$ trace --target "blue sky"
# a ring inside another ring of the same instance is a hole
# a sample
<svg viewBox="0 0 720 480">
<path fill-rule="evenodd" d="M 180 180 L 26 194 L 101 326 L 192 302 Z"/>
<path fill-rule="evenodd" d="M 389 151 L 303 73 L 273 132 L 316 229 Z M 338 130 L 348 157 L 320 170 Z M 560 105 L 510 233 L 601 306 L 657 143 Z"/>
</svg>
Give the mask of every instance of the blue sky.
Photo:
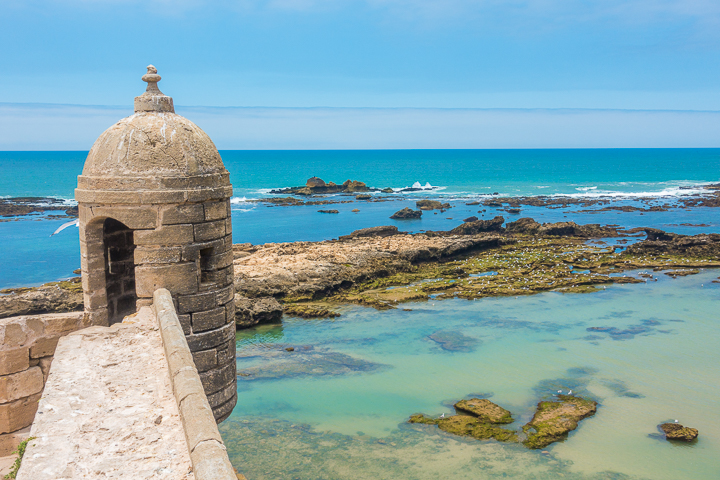
<svg viewBox="0 0 720 480">
<path fill-rule="evenodd" d="M 278 107 L 295 110 L 291 115 L 300 125 L 304 114 L 317 129 L 317 149 L 332 143 L 322 137 L 314 107 L 336 108 L 329 123 L 344 119 L 357 123 L 369 116 L 356 109 L 374 109 L 371 121 L 399 119 L 404 141 L 394 148 L 425 148 L 427 133 L 420 127 L 412 137 L 413 113 L 421 124 L 435 114 L 434 129 L 448 129 L 440 144 L 486 145 L 469 129 L 466 138 L 458 138 L 446 123 L 451 108 L 455 119 L 465 118 L 464 109 L 520 109 L 540 125 L 553 124 L 562 114 L 552 109 L 597 110 L 597 122 L 587 122 L 587 128 L 599 128 L 609 109 L 650 111 L 636 117 L 645 119 L 639 130 L 657 129 L 657 146 L 664 146 L 669 134 L 678 130 L 666 111 L 681 111 L 686 122 L 719 127 L 717 116 L 699 113 L 689 121 L 692 112 L 720 112 L 720 2 L 713 0 L 278 0 L 207 0 L 5 0 L 0 12 L 3 72 L 0 76 L 0 100 L 3 116 L 23 110 L 23 118 L 34 115 L 38 122 L 59 116 L 64 105 L 129 106 L 144 87 L 139 80 L 147 64 L 154 63 L 163 77 L 160 88 L 173 97 L 180 113 L 184 107 L 247 107 L 233 110 L 204 110 L 204 119 L 221 127 L 220 117 L 244 123 L 250 107 Z M 110 124 L 58 128 L 71 144 L 80 148 Z M 294 144 L 276 121 L 262 120 L 264 149 Z M 0 149 L 32 144 L 34 132 L 0 133 Z M 674 146 L 720 146 L 719 135 L 691 136 L 679 138 Z M 532 134 L 533 124 L 522 120 L 523 128 L 497 132 L 508 146 L 519 133 Z M 336 147 L 358 148 L 355 133 L 334 132 Z M 219 148 L 253 148 L 250 143 L 224 136 Z M 604 146 L 626 145 L 628 141 L 609 128 Z M 559 126 L 550 136 L 558 147 L 570 143 Z M 67 106 L 66 113 L 71 119 L 78 112 Z M 375 140 L 368 127 L 368 149 Z M 484 119 L 500 110 L 483 110 Z M 38 104 L 54 104 L 43 111 Z"/>
</svg>

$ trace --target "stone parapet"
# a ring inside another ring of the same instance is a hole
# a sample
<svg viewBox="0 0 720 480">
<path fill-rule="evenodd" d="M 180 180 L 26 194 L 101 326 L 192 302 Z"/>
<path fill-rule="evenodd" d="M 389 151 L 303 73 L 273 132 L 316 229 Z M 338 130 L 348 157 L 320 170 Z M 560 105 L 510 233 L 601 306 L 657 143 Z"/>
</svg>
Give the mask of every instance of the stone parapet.
<svg viewBox="0 0 720 480">
<path fill-rule="evenodd" d="M 196 480 L 237 480 L 237 476 L 230 462 L 216 423 L 218 412 L 211 408 L 203 383 L 176 312 L 172 296 L 167 289 L 155 290 L 153 307 L 159 325 L 169 371 L 170 379 L 178 406 Z M 223 418 L 229 415 L 236 402 L 236 388 L 233 368 L 231 385 L 225 380 L 224 397 L 217 396 L 225 400 L 220 405 L 220 413 Z M 213 365 L 211 372 L 222 372 Z M 206 351 L 198 356 L 211 357 Z"/>
<path fill-rule="evenodd" d="M 39 400 L 44 389 L 58 342 L 60 338 L 87 326 L 87 317 L 82 311 L 66 313 L 19 316 L 0 319 L 0 456 L 9 455 L 28 434 L 27 428 L 31 425 L 37 409 Z"/>
</svg>

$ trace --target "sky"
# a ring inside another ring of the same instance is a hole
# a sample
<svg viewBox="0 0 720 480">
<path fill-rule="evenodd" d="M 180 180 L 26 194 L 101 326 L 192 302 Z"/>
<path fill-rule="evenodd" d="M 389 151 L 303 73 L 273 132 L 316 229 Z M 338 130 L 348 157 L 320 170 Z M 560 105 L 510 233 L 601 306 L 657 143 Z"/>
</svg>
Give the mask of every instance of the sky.
<svg viewBox="0 0 720 480">
<path fill-rule="evenodd" d="M 154 64 L 163 78 L 159 88 L 174 98 L 176 110 L 207 130 L 219 148 L 482 148 L 666 146 L 720 146 L 720 3 L 716 0 L 215 0 L 2 0 L 0 11 L 3 71 L 0 75 L 0 126 L 0 149 L 88 149 L 95 138 L 116 120 L 132 113 L 132 99 L 143 92 L 145 65 Z M 48 125 L 52 133 L 39 131 L 36 125 Z"/>
</svg>

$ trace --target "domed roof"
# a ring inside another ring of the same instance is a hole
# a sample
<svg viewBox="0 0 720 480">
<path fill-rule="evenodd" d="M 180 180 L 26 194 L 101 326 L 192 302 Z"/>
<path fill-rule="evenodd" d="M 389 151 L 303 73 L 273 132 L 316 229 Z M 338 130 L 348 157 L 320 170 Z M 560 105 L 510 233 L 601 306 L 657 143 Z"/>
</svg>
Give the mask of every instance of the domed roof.
<svg viewBox="0 0 720 480">
<path fill-rule="evenodd" d="M 135 99 L 135 113 L 112 126 L 100 135 L 89 152 L 81 175 L 88 177 L 180 177 L 227 173 L 216 147 L 207 134 L 191 121 L 174 113 L 173 98 L 163 95 L 156 85 L 160 78 L 152 64 L 142 79 L 149 83 L 146 92 Z"/>
</svg>

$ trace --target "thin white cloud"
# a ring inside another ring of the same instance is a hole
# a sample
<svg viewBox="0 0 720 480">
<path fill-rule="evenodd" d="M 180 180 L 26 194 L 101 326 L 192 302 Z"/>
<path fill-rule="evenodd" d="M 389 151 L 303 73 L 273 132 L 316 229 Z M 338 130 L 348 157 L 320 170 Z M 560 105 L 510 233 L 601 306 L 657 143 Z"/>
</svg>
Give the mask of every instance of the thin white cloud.
<svg viewBox="0 0 720 480">
<path fill-rule="evenodd" d="M 220 149 L 376 149 L 417 148 L 643 148 L 720 147 L 720 112 L 562 109 L 411 109 L 307 108 L 251 108 L 189 107 L 176 106 L 178 113 L 192 120 L 207 132 Z M 131 113 L 128 108 L 51 105 L 0 104 L 0 150 L 88 150 L 100 133 L 121 118 Z"/>
</svg>

